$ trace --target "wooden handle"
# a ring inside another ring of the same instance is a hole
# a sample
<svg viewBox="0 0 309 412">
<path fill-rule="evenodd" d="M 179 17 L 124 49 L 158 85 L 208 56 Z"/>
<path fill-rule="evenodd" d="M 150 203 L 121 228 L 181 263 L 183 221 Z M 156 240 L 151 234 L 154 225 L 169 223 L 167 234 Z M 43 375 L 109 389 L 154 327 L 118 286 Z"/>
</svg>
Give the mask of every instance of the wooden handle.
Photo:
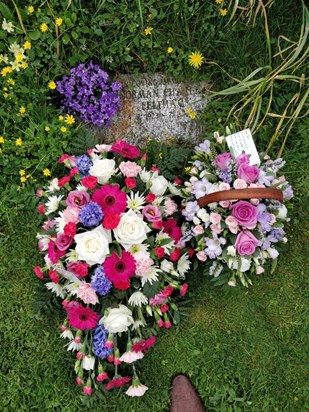
<svg viewBox="0 0 309 412">
<path fill-rule="evenodd" d="M 260 198 L 269 199 L 274 199 L 283 202 L 283 193 L 280 189 L 266 188 L 246 188 L 248 189 L 243 189 L 227 190 L 215 192 L 205 196 L 198 199 L 198 203 L 201 208 L 211 203 L 229 200 L 250 199 Z"/>
</svg>

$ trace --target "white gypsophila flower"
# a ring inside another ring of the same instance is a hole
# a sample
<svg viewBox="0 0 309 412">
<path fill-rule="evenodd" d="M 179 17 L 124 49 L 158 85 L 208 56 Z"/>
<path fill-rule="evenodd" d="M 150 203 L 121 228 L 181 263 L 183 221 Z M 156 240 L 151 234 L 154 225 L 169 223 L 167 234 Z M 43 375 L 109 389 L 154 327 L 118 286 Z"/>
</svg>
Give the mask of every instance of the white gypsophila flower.
<svg viewBox="0 0 309 412">
<path fill-rule="evenodd" d="M 88 190 L 86 187 L 81 184 L 79 184 L 76 186 L 76 190 L 81 191 L 87 192 Z"/>
<path fill-rule="evenodd" d="M 75 249 L 73 250 L 68 250 L 70 251 L 66 254 L 65 259 L 66 262 L 70 263 L 78 261 L 78 255 Z"/>
<path fill-rule="evenodd" d="M 95 362 L 95 358 L 96 357 L 92 356 L 85 355 L 82 360 L 82 368 L 85 370 L 93 370 L 94 368 Z"/>
<path fill-rule="evenodd" d="M 140 383 L 137 386 L 131 385 L 125 393 L 129 396 L 132 397 L 139 397 L 143 396 L 148 389 L 148 387 Z"/>
<path fill-rule="evenodd" d="M 127 195 L 127 204 L 129 209 L 136 210 L 138 211 L 142 209 L 145 202 L 145 198 L 144 196 L 139 194 L 139 192 L 135 193 L 131 191 L 129 195 Z"/>
<path fill-rule="evenodd" d="M 58 210 L 60 203 L 64 196 L 62 195 L 59 196 L 53 195 L 47 199 L 46 206 L 46 210 L 45 214 L 48 215 Z"/>
<path fill-rule="evenodd" d="M 145 272 L 141 278 L 142 286 L 144 286 L 148 281 L 152 286 L 152 283 L 158 280 L 158 274 L 162 272 L 159 268 L 155 266 L 151 266 L 151 268 L 146 272 Z"/>
<path fill-rule="evenodd" d="M 140 291 L 135 291 L 130 297 L 128 301 L 128 303 L 132 306 L 137 306 L 141 307 L 142 305 L 146 305 L 148 302 L 148 298 Z"/>
<path fill-rule="evenodd" d="M 74 338 L 70 343 L 66 345 L 67 347 L 67 351 L 79 351 L 82 347 L 82 343 L 78 342 L 75 342 Z"/>
<path fill-rule="evenodd" d="M 145 325 L 145 323 L 141 320 L 135 320 L 132 325 L 133 326 L 131 326 L 133 330 L 137 330 L 138 328 L 146 326 Z M 133 341 L 134 343 L 134 338 Z"/>
<path fill-rule="evenodd" d="M 146 253 L 148 250 L 149 246 L 148 244 L 144 244 L 140 243 L 142 244 L 136 244 L 131 246 L 129 250 L 129 252 L 133 255 L 134 255 L 141 252 L 142 253 Z"/>
<path fill-rule="evenodd" d="M 8 31 L 6 32 L 10 33 L 14 32 L 14 27 L 12 23 L 7 21 L 4 17 L 2 24 L 2 26 L 3 30 Z"/>
<path fill-rule="evenodd" d="M 175 196 L 180 196 L 181 194 L 181 190 L 174 184 L 170 182 L 169 182 L 167 186 L 168 189 L 171 194 Z"/>
<path fill-rule="evenodd" d="M 61 338 L 73 340 L 74 338 L 74 336 L 71 330 L 67 328 L 67 329 L 64 330 L 60 336 Z"/>
<path fill-rule="evenodd" d="M 47 288 L 48 289 L 55 293 L 58 297 L 65 298 L 65 294 L 62 286 L 56 283 L 52 282 L 47 282 L 45 285 Z"/>
<path fill-rule="evenodd" d="M 54 191 L 59 191 L 60 189 L 60 187 L 58 185 L 58 178 L 56 178 L 52 179 L 49 183 L 49 185 L 46 191 L 46 192 L 51 193 L 56 192 Z"/>
<path fill-rule="evenodd" d="M 181 276 L 184 276 L 186 272 L 190 269 L 190 264 L 189 257 L 186 252 L 185 254 L 180 257 L 177 263 L 177 273 L 178 271 Z"/>
<path fill-rule="evenodd" d="M 227 255 L 234 257 L 236 256 L 236 248 L 233 246 L 228 246 L 227 249 Z"/>
<path fill-rule="evenodd" d="M 123 353 L 123 355 L 118 359 L 122 362 L 127 363 L 131 363 L 135 362 L 135 361 L 143 358 L 144 356 L 143 352 L 139 351 L 138 352 L 132 351 L 127 351 Z"/>
<path fill-rule="evenodd" d="M 156 245 L 161 246 L 161 244 L 164 240 L 164 242 L 168 239 L 170 239 L 170 242 L 167 243 L 162 246 L 164 250 L 164 252 L 168 254 L 170 249 L 171 249 L 174 247 L 174 243 L 173 239 L 169 237 L 169 235 L 161 230 L 156 236 Z"/>
<path fill-rule="evenodd" d="M 141 179 L 144 182 L 142 183 L 146 183 L 150 181 L 152 174 L 149 170 L 148 172 L 145 168 L 140 172 L 139 171 L 139 175 Z"/>
</svg>

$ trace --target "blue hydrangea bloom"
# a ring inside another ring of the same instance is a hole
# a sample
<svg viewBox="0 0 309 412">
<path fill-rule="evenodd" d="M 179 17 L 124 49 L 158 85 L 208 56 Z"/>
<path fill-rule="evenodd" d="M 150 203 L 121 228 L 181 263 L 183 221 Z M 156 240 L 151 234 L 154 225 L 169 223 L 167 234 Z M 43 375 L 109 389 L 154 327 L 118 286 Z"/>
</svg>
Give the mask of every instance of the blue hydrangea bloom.
<svg viewBox="0 0 309 412">
<path fill-rule="evenodd" d="M 109 279 L 105 276 L 105 274 L 104 270 L 102 266 L 98 266 L 95 270 L 91 280 L 91 287 L 99 294 L 103 296 L 109 293 L 110 290 L 112 286 L 112 284 Z"/>
<path fill-rule="evenodd" d="M 98 226 L 101 222 L 104 216 L 104 214 L 102 211 L 100 206 L 95 202 L 90 202 L 87 204 L 80 210 L 79 215 L 79 219 L 82 225 L 86 227 Z"/>
<path fill-rule="evenodd" d="M 84 154 L 85 155 L 78 156 L 75 160 L 76 167 L 77 167 L 82 177 L 88 176 L 89 174 L 89 170 L 92 165 L 92 162 L 88 156 Z"/>
<path fill-rule="evenodd" d="M 113 352 L 113 348 L 106 348 L 104 345 L 108 338 L 108 332 L 104 327 L 103 325 L 99 325 L 94 329 L 93 334 L 93 348 L 95 355 L 102 359 L 107 357 Z"/>
</svg>

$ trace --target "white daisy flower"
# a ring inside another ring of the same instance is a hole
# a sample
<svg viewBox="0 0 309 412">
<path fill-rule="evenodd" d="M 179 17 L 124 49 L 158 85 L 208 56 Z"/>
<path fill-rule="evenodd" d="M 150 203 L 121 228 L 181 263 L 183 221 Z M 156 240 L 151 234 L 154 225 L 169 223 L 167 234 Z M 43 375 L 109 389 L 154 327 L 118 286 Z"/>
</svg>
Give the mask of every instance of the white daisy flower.
<svg viewBox="0 0 309 412">
<path fill-rule="evenodd" d="M 60 336 L 61 338 L 73 340 L 74 338 L 74 336 L 71 330 L 69 329 L 65 329 Z"/>
<path fill-rule="evenodd" d="M 14 27 L 12 23 L 7 21 L 6 20 L 4 17 L 2 25 L 3 30 L 8 31 L 6 32 L 10 33 L 14 32 Z"/>
<path fill-rule="evenodd" d="M 3 63 L 8 63 L 8 59 L 7 55 L 1 54 L 0 55 L 0 63 L 5 62 Z"/>
<path fill-rule="evenodd" d="M 129 208 L 135 211 L 135 210 L 139 210 L 143 209 L 143 206 L 145 202 L 145 198 L 144 196 L 139 194 L 139 192 L 136 193 L 130 192 L 130 196 L 127 196 L 127 203 Z"/>
<path fill-rule="evenodd" d="M 58 210 L 60 203 L 63 197 L 63 195 L 59 196 L 56 196 L 54 195 L 49 197 L 46 203 L 46 210 L 45 214 L 47 215 L 52 213 Z"/>
<path fill-rule="evenodd" d="M 81 191 L 85 191 L 86 193 L 88 189 L 84 186 L 82 184 L 78 184 L 76 187 L 76 190 Z"/>
<path fill-rule="evenodd" d="M 177 273 L 178 271 L 181 276 L 184 276 L 186 272 L 190 269 L 190 264 L 189 257 L 186 253 L 180 257 L 177 263 Z"/>
<path fill-rule="evenodd" d="M 140 306 L 145 305 L 148 303 L 148 299 L 141 291 L 137 291 L 133 293 L 129 299 L 128 303 L 132 306 L 137 306 L 142 307 Z"/>
<path fill-rule="evenodd" d="M 133 255 L 134 255 L 140 252 L 142 253 L 146 253 L 148 251 L 149 245 L 147 244 L 135 244 L 137 245 L 132 245 L 129 250 L 129 252 Z"/>
<path fill-rule="evenodd" d="M 49 186 L 46 191 L 50 193 L 52 193 L 61 189 L 60 188 L 58 185 L 58 178 L 55 178 L 50 181 Z"/>
<path fill-rule="evenodd" d="M 59 234 L 63 233 L 64 229 L 65 226 L 67 222 L 66 221 L 64 217 L 63 212 L 59 212 L 59 216 L 53 219 L 56 221 L 56 226 L 55 224 L 57 234 Z"/>
<path fill-rule="evenodd" d="M 52 282 L 49 282 L 44 285 L 48 288 L 46 289 L 48 289 L 55 293 L 56 293 L 56 295 L 64 299 L 65 297 L 65 295 L 63 291 L 63 287 L 60 285 L 56 283 Z"/>
<path fill-rule="evenodd" d="M 78 261 L 78 255 L 76 251 L 77 250 L 69 250 L 69 252 L 67 253 L 65 258 L 66 262 L 70 263 Z"/>
<path fill-rule="evenodd" d="M 141 278 L 142 286 L 144 286 L 146 282 L 149 282 L 151 284 L 156 281 L 158 280 L 158 274 L 162 272 L 159 268 L 155 266 L 151 266 L 151 267 Z"/>
</svg>

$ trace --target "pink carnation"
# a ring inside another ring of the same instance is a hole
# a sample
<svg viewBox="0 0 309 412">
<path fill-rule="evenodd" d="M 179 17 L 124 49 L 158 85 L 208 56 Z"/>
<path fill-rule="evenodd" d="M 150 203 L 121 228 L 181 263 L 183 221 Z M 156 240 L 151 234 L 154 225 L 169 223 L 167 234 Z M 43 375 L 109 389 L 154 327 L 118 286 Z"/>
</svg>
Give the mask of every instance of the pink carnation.
<svg viewBox="0 0 309 412">
<path fill-rule="evenodd" d="M 134 255 L 134 257 L 136 265 L 136 275 L 139 276 L 143 276 L 150 268 L 154 263 L 154 261 L 150 258 L 150 254 L 148 253 L 143 252 L 139 252 Z"/>
<path fill-rule="evenodd" d="M 97 295 L 95 291 L 91 286 L 91 284 L 84 282 L 80 285 L 80 286 L 78 290 L 78 297 L 86 304 L 91 304 L 95 305 L 95 304 L 99 303 L 99 301 Z"/>
<path fill-rule="evenodd" d="M 119 166 L 119 168 L 125 177 L 136 177 L 141 170 L 142 170 L 141 166 L 137 165 L 137 163 L 129 161 L 125 162 L 121 162 Z"/>
<path fill-rule="evenodd" d="M 176 212 L 178 208 L 177 205 L 172 199 L 168 198 L 167 198 L 164 204 L 164 207 L 166 216 L 169 216 Z"/>
</svg>

